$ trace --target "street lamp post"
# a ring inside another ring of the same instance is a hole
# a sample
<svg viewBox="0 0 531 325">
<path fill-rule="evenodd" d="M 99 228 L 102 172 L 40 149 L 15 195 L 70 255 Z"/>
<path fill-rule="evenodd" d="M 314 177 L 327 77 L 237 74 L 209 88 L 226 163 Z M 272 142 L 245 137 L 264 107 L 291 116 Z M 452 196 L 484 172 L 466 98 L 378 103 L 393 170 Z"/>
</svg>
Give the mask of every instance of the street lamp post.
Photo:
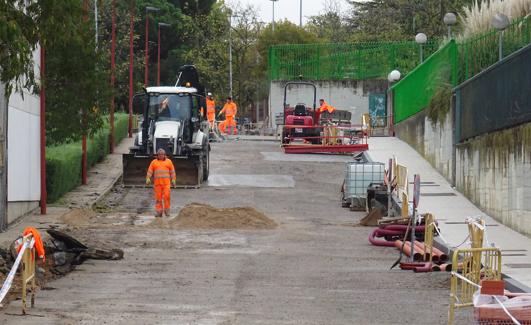
<svg viewBox="0 0 531 325">
<path fill-rule="evenodd" d="M 510 23 L 509 18 L 505 15 L 501 13 L 498 13 L 492 18 L 491 25 L 498 30 L 499 34 L 499 60 L 500 62 L 503 58 L 503 35 L 504 31 Z"/>
<path fill-rule="evenodd" d="M 303 17 L 302 12 L 303 6 L 302 4 L 303 0 L 300 0 L 300 12 L 299 23 L 299 27 L 303 28 L 302 27 L 302 15 Z"/>
<path fill-rule="evenodd" d="M 424 62 L 423 61 L 423 46 L 427 41 L 427 36 L 423 33 L 419 33 L 415 36 L 415 40 L 420 46 L 420 63 Z"/>
<path fill-rule="evenodd" d="M 443 21 L 447 27 L 448 33 L 448 39 L 451 39 L 452 37 L 452 32 L 451 30 L 453 25 L 455 25 L 457 21 L 457 18 L 455 14 L 450 12 L 448 13 L 446 13 L 443 18 Z"/>
<path fill-rule="evenodd" d="M 148 46 L 149 38 L 149 12 L 157 12 L 161 9 L 155 7 L 147 6 L 145 8 L 146 13 L 145 26 L 145 71 L 144 86 L 147 87 L 149 82 L 149 44 Z"/>
<path fill-rule="evenodd" d="M 158 25 L 158 49 L 157 68 L 157 86 L 160 86 L 160 64 L 161 46 L 161 28 L 164 27 L 170 27 L 171 25 L 172 24 L 162 23 L 164 22 L 159 22 Z"/>
<path fill-rule="evenodd" d="M 269 0 L 272 1 L 272 30 L 274 33 L 275 29 L 275 2 L 280 1 L 278 0 Z"/>
<path fill-rule="evenodd" d="M 233 93 L 233 80 L 232 61 L 232 31 L 231 33 L 232 27 L 232 16 L 233 18 L 232 14 L 229 18 L 229 67 L 229 95 L 232 99 Z"/>
<path fill-rule="evenodd" d="M 393 108 L 389 107 L 392 102 L 392 94 L 390 91 L 391 85 L 395 82 L 399 81 L 401 77 L 401 73 L 397 70 L 392 70 L 388 75 L 388 87 L 386 95 L 386 107 L 388 118 L 388 128 L 389 134 L 390 136 L 394 136 L 394 119 Z M 390 204 L 390 202 L 387 203 Z"/>
</svg>

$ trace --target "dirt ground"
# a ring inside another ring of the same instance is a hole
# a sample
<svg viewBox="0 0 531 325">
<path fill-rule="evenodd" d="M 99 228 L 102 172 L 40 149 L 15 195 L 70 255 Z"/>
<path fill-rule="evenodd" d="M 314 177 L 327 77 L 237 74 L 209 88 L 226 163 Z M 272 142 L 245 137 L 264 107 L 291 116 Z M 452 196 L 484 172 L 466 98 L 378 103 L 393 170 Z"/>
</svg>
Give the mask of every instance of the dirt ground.
<svg viewBox="0 0 531 325">
<path fill-rule="evenodd" d="M 398 256 L 394 249 L 370 246 L 367 240 L 370 228 L 354 227 L 363 215 L 340 207 L 339 193 L 346 157 L 320 160 L 290 158 L 291 162 L 279 161 L 279 144 L 271 142 L 232 141 L 212 145 L 211 176 L 231 175 L 235 178 L 256 175 L 257 180 L 280 175 L 292 177 L 295 185 L 268 187 L 258 181 L 255 186 L 205 186 L 198 190 L 172 190 L 172 219 L 189 203 L 207 204 L 217 208 L 250 207 L 278 225 L 272 229 L 193 229 L 153 227 L 152 195 L 148 189 L 115 189 L 97 205 L 97 217 L 81 218 L 78 227 L 98 240 L 110 240 L 119 244 L 126 253 L 121 261 L 88 261 L 70 274 L 47 285 L 48 290 L 38 292 L 36 305 L 25 318 L 20 316 L 19 303 L 13 302 L 0 317 L 0 323 L 25 324 L 346 324 L 446 324 L 449 298 L 448 273 L 415 273 L 389 269 Z M 468 324 L 470 319 L 462 317 L 463 324 Z"/>
</svg>

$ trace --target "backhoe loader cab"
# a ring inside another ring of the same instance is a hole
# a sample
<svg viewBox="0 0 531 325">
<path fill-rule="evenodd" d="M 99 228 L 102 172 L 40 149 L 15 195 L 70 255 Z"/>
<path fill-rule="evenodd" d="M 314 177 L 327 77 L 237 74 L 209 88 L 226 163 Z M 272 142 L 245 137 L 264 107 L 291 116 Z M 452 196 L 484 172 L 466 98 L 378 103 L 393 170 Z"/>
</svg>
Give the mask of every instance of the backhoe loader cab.
<svg viewBox="0 0 531 325">
<path fill-rule="evenodd" d="M 199 187 L 202 182 L 208 180 L 209 170 L 209 157 L 208 124 L 200 114 L 201 107 L 206 107 L 204 101 L 204 94 L 200 93 L 196 87 L 192 87 L 191 82 L 178 81 L 178 85 L 171 87 L 147 87 L 143 93 L 135 95 L 133 103 L 135 113 L 142 115 L 141 128 L 135 136 L 134 146 L 130 148 L 130 154 L 123 154 L 123 182 L 125 186 L 144 185 L 147 168 L 159 149 L 164 149 L 167 155 L 172 161 L 176 170 L 177 184 L 184 187 Z M 179 80 L 183 76 L 181 72 Z"/>
</svg>

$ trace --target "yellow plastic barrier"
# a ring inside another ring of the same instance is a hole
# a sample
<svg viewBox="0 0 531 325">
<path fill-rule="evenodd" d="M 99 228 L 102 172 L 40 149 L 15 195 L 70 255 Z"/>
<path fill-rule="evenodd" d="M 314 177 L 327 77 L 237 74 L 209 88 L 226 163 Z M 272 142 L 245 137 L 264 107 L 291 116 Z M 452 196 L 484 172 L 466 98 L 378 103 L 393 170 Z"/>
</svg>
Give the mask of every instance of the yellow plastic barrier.
<svg viewBox="0 0 531 325">
<path fill-rule="evenodd" d="M 432 214 L 428 213 L 424 215 L 425 222 L 424 245 L 424 261 L 429 261 L 430 263 L 432 262 L 433 252 L 433 241 L 435 222 L 435 218 Z"/>
<path fill-rule="evenodd" d="M 398 196 L 402 193 L 409 195 L 408 190 L 408 171 L 407 167 L 404 166 L 399 164 L 396 164 L 395 173 L 396 178 L 397 190 Z"/>
<path fill-rule="evenodd" d="M 31 307 L 33 307 L 35 302 L 36 283 L 35 282 L 36 278 L 35 269 L 35 260 L 36 256 L 34 246 L 28 245 L 23 254 L 22 263 L 22 269 L 21 273 L 22 277 L 22 313 L 26 314 L 27 305 L 28 283 L 29 285 L 29 289 L 31 293 Z M 30 235 L 23 237 L 23 241 L 30 243 L 34 237 Z"/>
<path fill-rule="evenodd" d="M 408 196 L 406 193 L 402 193 L 402 198 L 401 205 L 402 203 L 401 210 L 401 216 L 404 220 L 405 219 L 409 218 L 409 207 Z"/>
<path fill-rule="evenodd" d="M 501 251 L 497 248 L 471 248 L 467 249 L 459 249 L 454 252 L 452 260 L 452 271 L 450 300 L 448 324 L 450 325 L 454 324 L 455 316 L 455 309 L 472 306 L 473 304 L 472 300 L 473 294 L 477 291 L 480 280 L 501 280 Z"/>
</svg>

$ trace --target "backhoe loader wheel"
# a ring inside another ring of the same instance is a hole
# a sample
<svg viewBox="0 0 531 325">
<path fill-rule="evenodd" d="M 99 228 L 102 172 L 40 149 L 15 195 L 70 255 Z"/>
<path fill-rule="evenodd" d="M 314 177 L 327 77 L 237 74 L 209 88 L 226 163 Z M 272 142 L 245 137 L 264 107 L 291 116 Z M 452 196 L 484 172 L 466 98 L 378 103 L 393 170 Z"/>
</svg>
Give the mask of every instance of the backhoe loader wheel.
<svg viewBox="0 0 531 325">
<path fill-rule="evenodd" d="M 206 142 L 205 141 L 203 148 L 203 165 L 202 163 L 203 169 L 203 175 L 202 181 L 207 181 L 209 176 L 209 165 L 210 149 L 210 145 Z"/>
</svg>

